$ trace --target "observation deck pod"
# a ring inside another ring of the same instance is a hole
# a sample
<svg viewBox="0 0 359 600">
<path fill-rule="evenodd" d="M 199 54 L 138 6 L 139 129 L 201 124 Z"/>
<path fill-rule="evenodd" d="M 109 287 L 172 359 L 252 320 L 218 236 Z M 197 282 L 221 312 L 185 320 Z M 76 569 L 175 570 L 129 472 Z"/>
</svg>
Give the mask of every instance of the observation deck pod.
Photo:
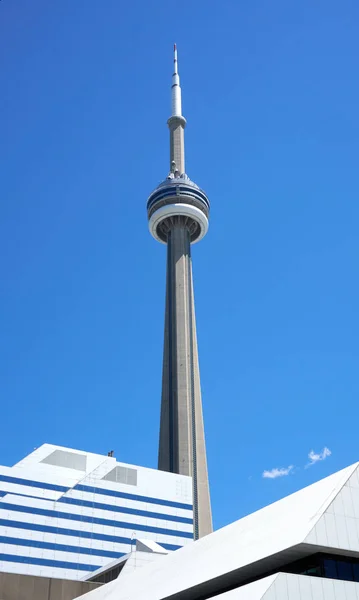
<svg viewBox="0 0 359 600">
<path fill-rule="evenodd" d="M 177 177 L 170 176 L 157 187 L 150 195 L 147 202 L 147 208 L 150 232 L 155 239 L 163 243 L 167 244 L 167 234 L 170 226 L 173 225 L 177 218 L 185 219 L 190 231 L 190 239 L 191 243 L 195 243 L 201 240 L 206 234 L 208 230 L 208 223 L 210 208 L 210 204 L 205 192 L 198 187 L 185 173 Z"/>
</svg>

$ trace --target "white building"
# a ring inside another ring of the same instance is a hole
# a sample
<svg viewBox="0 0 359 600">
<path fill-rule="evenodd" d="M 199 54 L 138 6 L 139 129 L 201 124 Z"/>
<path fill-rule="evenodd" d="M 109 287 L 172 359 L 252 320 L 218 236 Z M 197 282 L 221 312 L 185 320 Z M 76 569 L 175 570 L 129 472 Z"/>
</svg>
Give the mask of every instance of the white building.
<svg viewBox="0 0 359 600">
<path fill-rule="evenodd" d="M 140 568 L 126 573 L 120 572 L 118 578 L 82 596 L 82 600 L 171 600 L 268 600 L 359 600 L 359 462 L 298 492 L 262 509 L 175 552 L 162 556 Z"/>
<path fill-rule="evenodd" d="M 119 463 L 115 458 L 44 444 L 13 467 L 0 467 L 0 572 L 16 573 L 63 579 L 85 579 L 95 571 L 130 552 L 138 538 L 155 541 L 168 551 L 176 550 L 193 540 L 192 482 L 190 477 Z"/>
</svg>

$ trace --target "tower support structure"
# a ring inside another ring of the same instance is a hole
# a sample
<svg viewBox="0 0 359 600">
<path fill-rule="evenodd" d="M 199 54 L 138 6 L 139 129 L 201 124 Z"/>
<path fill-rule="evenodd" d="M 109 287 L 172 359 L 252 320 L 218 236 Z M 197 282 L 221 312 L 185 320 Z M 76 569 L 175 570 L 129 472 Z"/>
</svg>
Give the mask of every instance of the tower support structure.
<svg viewBox="0 0 359 600">
<path fill-rule="evenodd" d="M 156 188 L 149 197 L 147 205 L 150 230 L 155 239 L 167 245 L 167 274 L 161 412 L 158 469 L 191 476 L 193 484 L 194 536 L 197 540 L 212 531 L 212 521 L 203 420 L 193 285 L 191 246 L 204 237 L 208 230 L 209 202 L 206 194 L 185 174 L 184 134 L 185 120 L 181 113 L 181 92 L 177 64 L 177 51 L 175 47 L 172 93 L 172 114 L 168 122 L 170 133 L 170 172 L 166 180 Z"/>
</svg>

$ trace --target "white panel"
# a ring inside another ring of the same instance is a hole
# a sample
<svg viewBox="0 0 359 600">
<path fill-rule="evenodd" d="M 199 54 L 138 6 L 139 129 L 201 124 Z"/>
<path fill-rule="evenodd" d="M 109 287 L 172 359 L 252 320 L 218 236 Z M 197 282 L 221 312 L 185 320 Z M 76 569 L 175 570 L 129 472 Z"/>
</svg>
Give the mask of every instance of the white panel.
<svg viewBox="0 0 359 600">
<path fill-rule="evenodd" d="M 279 598 L 282 600 L 293 600 L 289 598 L 288 591 L 287 578 L 281 574 L 281 575 L 277 577 L 275 581 L 269 590 L 269 593 L 272 589 L 274 591 L 274 595 L 275 599 Z M 266 593 L 265 598 L 267 598 L 267 594 Z"/>
<path fill-rule="evenodd" d="M 339 495 L 341 496 L 343 503 L 344 511 L 344 515 L 348 517 L 355 517 L 354 503 L 352 493 L 352 489 L 348 486 L 344 486 L 341 491 Z"/>
<path fill-rule="evenodd" d="M 28 496 L 35 496 L 40 498 L 44 498 L 50 500 L 57 500 L 62 494 L 62 492 L 30 487 L 24 485 L 16 484 L 0 481 L 0 491 L 3 491 L 15 494 L 20 494 Z M 7 498 L 2 500 L 7 502 Z"/>
<path fill-rule="evenodd" d="M 348 527 L 351 526 L 352 526 L 354 530 L 354 525 L 355 527 L 355 533 L 353 533 L 353 537 L 354 536 L 356 532 L 356 536 L 358 539 L 359 542 L 359 519 L 350 519 L 349 522 Z"/>
<path fill-rule="evenodd" d="M 348 485 L 352 488 L 356 488 L 359 489 L 359 475 L 358 468 L 357 468 L 352 475 L 348 481 Z"/>
<path fill-rule="evenodd" d="M 325 579 L 322 583 L 325 597 L 325 600 L 345 600 L 345 598 L 342 593 L 341 595 L 339 589 L 339 595 L 335 592 L 338 591 L 337 583 L 333 580 L 329 579 Z M 316 600 L 315 598 L 312 600 Z M 304 597 L 303 600 L 305 600 Z"/>
<path fill-rule="evenodd" d="M 323 580 L 320 578 L 313 577 L 309 577 L 311 588 L 312 596 L 313 600 L 326 600 L 324 593 L 323 586 Z"/>
<path fill-rule="evenodd" d="M 288 594 L 289 599 L 292 600 L 299 600 L 300 598 L 300 590 L 299 581 L 298 577 L 293 577 L 289 575 L 286 575 Z"/>
<path fill-rule="evenodd" d="M 318 545 L 328 546 L 328 539 L 327 534 L 326 523 L 323 517 L 321 517 L 311 533 L 306 539 L 307 543 L 312 543 Z"/>
<path fill-rule="evenodd" d="M 334 515 L 344 516 L 345 514 L 344 506 L 343 502 L 342 495 L 343 494 L 339 493 L 334 500 L 332 504 Z"/>
<path fill-rule="evenodd" d="M 56 505 L 55 506 L 55 501 L 51 501 L 40 498 L 36 498 L 24 496 L 19 496 L 10 494 L 6 497 L 6 501 L 8 504 L 12 504 L 16 506 L 22 506 L 26 507 L 39 508 L 47 510 L 54 510 Z"/>
<path fill-rule="evenodd" d="M 307 576 L 302 576 L 297 579 L 299 580 L 300 596 L 301 600 L 316 600 L 316 599 L 312 594 L 311 578 Z"/>
<path fill-rule="evenodd" d="M 323 517 L 324 519 L 327 533 L 328 545 L 332 547 L 339 547 L 339 542 L 337 534 L 336 527 L 335 516 L 330 514 L 325 514 Z"/>
<path fill-rule="evenodd" d="M 269 587 L 269 588 L 262 598 L 264 599 L 262 600 L 277 600 L 278 596 L 276 593 L 276 591 L 274 585 L 273 585 Z M 253 599 L 254 600 L 254 598 L 260 598 L 257 596 L 253 596 Z M 246 595 L 245 600 L 247 600 L 247 596 Z"/>
<path fill-rule="evenodd" d="M 349 544 L 348 548 L 351 550 L 355 551 L 359 551 L 359 542 L 358 533 L 357 528 L 358 530 L 359 521 L 355 519 L 347 518 L 346 521 Z"/>
<path fill-rule="evenodd" d="M 351 490 L 351 494 L 353 502 L 354 511 L 355 515 L 356 518 L 359 519 L 359 487 L 357 488 L 353 488 L 352 486 Z"/>
<path fill-rule="evenodd" d="M 335 518 L 336 528 L 339 546 L 339 547 L 343 549 L 347 549 L 349 546 L 349 540 L 347 532 L 346 521 L 345 517 L 337 515 Z"/>
<path fill-rule="evenodd" d="M 345 591 L 345 600 L 357 600 L 357 586 L 355 583 L 351 582 L 343 582 L 344 587 Z"/>
</svg>

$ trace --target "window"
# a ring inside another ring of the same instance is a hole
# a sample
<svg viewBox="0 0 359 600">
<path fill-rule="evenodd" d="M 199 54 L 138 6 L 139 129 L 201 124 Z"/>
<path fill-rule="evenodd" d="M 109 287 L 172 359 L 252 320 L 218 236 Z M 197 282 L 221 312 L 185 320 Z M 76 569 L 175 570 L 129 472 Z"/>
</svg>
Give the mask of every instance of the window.
<svg viewBox="0 0 359 600">
<path fill-rule="evenodd" d="M 354 562 L 352 566 L 353 568 L 353 578 L 355 582 L 359 582 L 359 564 L 355 563 Z"/>
<path fill-rule="evenodd" d="M 359 582 L 359 559 L 343 556 L 318 553 L 296 561 L 285 566 L 282 570 L 288 573 L 292 573 L 348 581 L 355 581 Z"/>
<path fill-rule="evenodd" d="M 337 567 L 338 579 L 342 580 L 351 581 L 353 580 L 352 564 L 350 562 L 344 561 L 337 561 Z"/>
<path fill-rule="evenodd" d="M 337 579 L 337 574 L 336 561 L 332 559 L 324 559 L 324 575 L 326 578 Z"/>
<path fill-rule="evenodd" d="M 321 577 L 322 575 L 321 571 L 321 567 L 319 565 L 317 566 L 312 566 L 304 570 L 301 574 L 305 575 Z"/>
</svg>

